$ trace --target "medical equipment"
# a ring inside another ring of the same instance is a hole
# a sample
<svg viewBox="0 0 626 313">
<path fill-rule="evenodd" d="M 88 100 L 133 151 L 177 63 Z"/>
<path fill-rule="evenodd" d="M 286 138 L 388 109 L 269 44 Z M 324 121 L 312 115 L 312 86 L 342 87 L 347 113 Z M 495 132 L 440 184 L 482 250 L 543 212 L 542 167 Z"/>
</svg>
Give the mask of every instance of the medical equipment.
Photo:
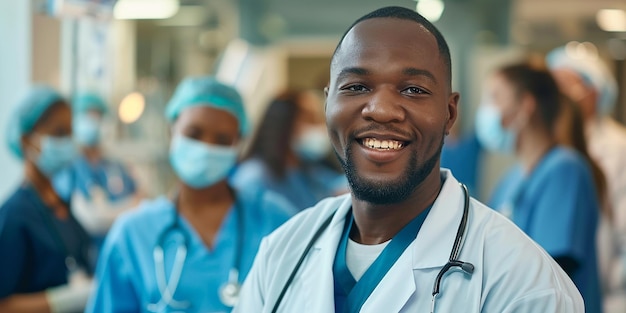
<svg viewBox="0 0 626 313">
<path fill-rule="evenodd" d="M 461 261 L 458 259 L 461 250 L 469 216 L 469 208 L 470 198 L 468 188 L 463 184 L 461 184 L 464 194 L 464 208 L 455 239 L 448 262 L 443 267 L 438 274 L 433 285 L 432 296 L 431 313 L 434 313 L 435 306 L 437 297 L 440 292 L 440 286 L 444 275 L 452 268 L 457 268 L 468 275 L 472 275 L 474 268 L 473 264 Z M 335 214 L 334 212 L 326 219 L 314 234 L 308 243 L 286 282 L 283 286 L 278 298 L 275 303 L 271 312 L 276 313 L 283 299 L 297 272 L 314 244 L 324 232 L 331 222 Z"/>
<path fill-rule="evenodd" d="M 167 307 L 177 310 L 188 309 L 192 305 L 187 301 L 182 301 L 174 299 L 174 295 L 177 289 L 187 255 L 190 240 L 189 236 L 182 228 L 180 224 L 180 217 L 177 209 L 173 209 L 174 216 L 172 224 L 163 231 L 159 237 L 155 248 L 153 252 L 153 256 L 155 264 L 155 272 L 157 284 L 161 298 L 157 303 L 149 303 L 146 309 L 151 312 L 162 312 Z M 228 307 L 233 307 L 236 303 L 238 299 L 241 286 L 239 282 L 239 271 L 241 267 L 241 260 L 243 247 L 243 241 L 245 228 L 243 224 L 243 213 L 237 200 L 235 200 L 235 213 L 237 217 L 237 225 L 238 233 L 234 264 L 229 273 L 228 281 L 223 284 L 218 291 L 221 302 Z M 172 269 L 169 278 L 166 278 L 166 271 L 164 257 L 164 248 L 166 237 L 176 232 L 180 237 L 176 239 L 177 248 Z"/>
</svg>

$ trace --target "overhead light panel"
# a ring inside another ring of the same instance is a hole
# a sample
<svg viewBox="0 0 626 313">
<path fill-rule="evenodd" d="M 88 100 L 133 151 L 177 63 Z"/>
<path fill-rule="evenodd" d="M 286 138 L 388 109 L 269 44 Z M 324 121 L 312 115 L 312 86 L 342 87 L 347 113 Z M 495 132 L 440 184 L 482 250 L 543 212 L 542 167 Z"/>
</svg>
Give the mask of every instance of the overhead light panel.
<svg viewBox="0 0 626 313">
<path fill-rule="evenodd" d="M 618 9 L 604 9 L 598 11 L 596 15 L 596 20 L 599 27 L 603 30 L 609 32 L 626 32 L 626 11 Z"/>
<path fill-rule="evenodd" d="M 439 20 L 444 10 L 445 6 L 444 2 L 441 0 L 418 0 L 416 7 L 416 11 L 427 19 L 431 22 L 435 22 Z"/>
<path fill-rule="evenodd" d="M 172 17 L 178 12 L 180 4 L 178 0 L 119 0 L 114 7 L 114 17 L 117 19 L 166 19 Z"/>
</svg>

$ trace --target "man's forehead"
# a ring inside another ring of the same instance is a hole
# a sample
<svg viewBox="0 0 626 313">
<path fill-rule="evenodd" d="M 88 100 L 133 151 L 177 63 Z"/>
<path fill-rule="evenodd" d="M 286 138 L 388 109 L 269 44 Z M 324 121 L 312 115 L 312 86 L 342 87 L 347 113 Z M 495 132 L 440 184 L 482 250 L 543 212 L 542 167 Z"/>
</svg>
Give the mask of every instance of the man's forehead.
<svg viewBox="0 0 626 313">
<path fill-rule="evenodd" d="M 367 49 L 374 49 L 378 51 L 387 50 L 400 47 L 404 51 L 431 55 L 437 57 L 441 62 L 439 49 L 434 35 L 427 30 L 424 26 L 414 21 L 410 20 L 395 18 L 374 18 L 360 22 L 348 31 L 334 57 L 331 66 L 331 70 L 344 66 L 346 62 L 353 61 L 355 56 Z"/>
</svg>

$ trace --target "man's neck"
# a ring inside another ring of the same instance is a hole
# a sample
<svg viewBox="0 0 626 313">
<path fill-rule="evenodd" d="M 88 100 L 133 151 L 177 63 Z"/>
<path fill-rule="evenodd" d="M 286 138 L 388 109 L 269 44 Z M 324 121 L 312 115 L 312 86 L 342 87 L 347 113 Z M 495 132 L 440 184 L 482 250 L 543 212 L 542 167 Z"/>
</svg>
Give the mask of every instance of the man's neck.
<svg viewBox="0 0 626 313">
<path fill-rule="evenodd" d="M 100 161 L 101 157 L 101 152 L 99 148 L 100 147 L 95 146 L 93 147 L 84 147 L 82 148 L 83 154 L 88 161 L 90 163 L 95 164 Z"/>
<path fill-rule="evenodd" d="M 399 203 L 384 205 L 377 205 L 357 199 L 352 195 L 352 209 L 354 217 L 355 227 L 350 235 L 351 239 L 359 243 L 368 245 L 377 244 L 387 241 L 394 237 L 398 232 L 412 220 L 429 207 L 436 200 L 442 185 L 438 166 L 436 167 L 414 191 L 409 198 Z"/>
</svg>

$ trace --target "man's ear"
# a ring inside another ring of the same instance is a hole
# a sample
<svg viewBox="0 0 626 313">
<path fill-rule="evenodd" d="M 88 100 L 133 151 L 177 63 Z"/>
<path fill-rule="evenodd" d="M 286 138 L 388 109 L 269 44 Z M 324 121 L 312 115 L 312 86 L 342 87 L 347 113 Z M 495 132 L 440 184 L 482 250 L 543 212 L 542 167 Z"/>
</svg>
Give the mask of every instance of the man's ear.
<svg viewBox="0 0 626 313">
<path fill-rule="evenodd" d="M 324 103 L 324 110 L 326 113 L 327 104 L 327 100 L 329 91 L 329 87 L 328 84 L 325 88 L 324 86 L 324 94 L 325 98 Z"/>
<path fill-rule="evenodd" d="M 458 116 L 458 104 L 460 99 L 460 95 L 458 92 L 454 92 L 452 93 L 451 93 L 448 99 L 447 105 L 448 119 L 445 129 L 445 134 L 449 134 L 451 130 L 455 123 Z"/>
</svg>

